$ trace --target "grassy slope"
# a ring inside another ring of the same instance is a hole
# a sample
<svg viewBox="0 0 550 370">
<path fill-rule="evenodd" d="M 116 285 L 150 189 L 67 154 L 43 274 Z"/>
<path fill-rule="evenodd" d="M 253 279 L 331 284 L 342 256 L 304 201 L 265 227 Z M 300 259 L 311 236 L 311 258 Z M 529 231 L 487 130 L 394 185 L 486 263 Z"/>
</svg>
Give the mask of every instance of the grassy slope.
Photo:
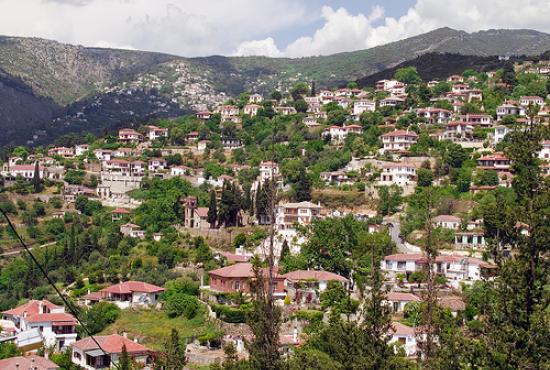
<svg viewBox="0 0 550 370">
<path fill-rule="evenodd" d="M 160 350 L 170 336 L 171 330 L 173 328 L 177 329 L 181 337 L 199 336 L 205 333 L 215 331 L 217 327 L 211 322 L 206 320 L 206 314 L 203 312 L 191 320 L 183 318 L 169 318 L 164 311 L 154 310 L 130 310 L 123 311 L 119 319 L 101 333 L 106 334 L 128 332 L 130 337 L 137 336 L 145 338 L 143 344 L 153 349 Z"/>
</svg>

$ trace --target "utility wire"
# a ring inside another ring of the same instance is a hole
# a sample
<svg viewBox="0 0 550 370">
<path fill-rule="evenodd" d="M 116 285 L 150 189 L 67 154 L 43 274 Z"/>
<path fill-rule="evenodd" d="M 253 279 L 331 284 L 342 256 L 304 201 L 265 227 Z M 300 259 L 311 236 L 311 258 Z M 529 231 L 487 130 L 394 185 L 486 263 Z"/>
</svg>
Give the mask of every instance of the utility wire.
<svg viewBox="0 0 550 370">
<path fill-rule="evenodd" d="M 7 214 L 1 207 L 0 212 L 6 220 L 10 228 L 19 241 L 20 243 L 44 276 L 55 291 L 63 301 L 66 306 L 71 312 L 75 317 L 85 332 L 93 341 L 104 354 L 108 354 L 102 347 L 83 321 L 80 320 L 78 311 L 70 301 L 63 295 L 59 289 L 48 275 L 43 266 L 39 262 L 30 249 L 23 240 L 19 233 L 17 231 Z M 111 363 L 119 370 L 120 370 L 118 363 Z"/>
</svg>

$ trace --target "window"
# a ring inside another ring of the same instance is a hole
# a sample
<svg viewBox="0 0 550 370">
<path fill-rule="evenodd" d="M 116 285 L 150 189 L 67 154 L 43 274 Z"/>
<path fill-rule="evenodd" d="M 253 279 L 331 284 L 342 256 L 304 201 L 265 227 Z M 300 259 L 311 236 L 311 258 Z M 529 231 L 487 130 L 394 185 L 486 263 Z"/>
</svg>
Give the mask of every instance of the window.
<svg viewBox="0 0 550 370">
<path fill-rule="evenodd" d="M 400 270 L 404 270 L 406 267 L 406 261 L 398 261 L 397 264 L 397 269 Z"/>
<path fill-rule="evenodd" d="M 236 290 L 240 290 L 241 286 L 240 281 L 235 281 L 234 284 L 234 289 Z"/>
</svg>

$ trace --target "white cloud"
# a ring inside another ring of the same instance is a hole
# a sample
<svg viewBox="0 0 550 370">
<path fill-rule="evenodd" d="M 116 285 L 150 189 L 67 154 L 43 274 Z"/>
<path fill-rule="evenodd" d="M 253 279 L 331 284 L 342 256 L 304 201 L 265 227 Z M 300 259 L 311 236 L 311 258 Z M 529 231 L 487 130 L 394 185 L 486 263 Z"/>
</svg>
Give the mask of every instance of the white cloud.
<svg viewBox="0 0 550 370">
<path fill-rule="evenodd" d="M 324 24 L 311 36 L 300 37 L 286 46 L 283 50 L 274 50 L 270 44 L 269 52 L 274 55 L 282 55 L 292 57 L 298 57 L 314 55 L 325 55 L 338 52 L 358 50 L 368 48 L 420 34 L 437 28 L 446 26 L 470 32 L 493 28 L 527 28 L 550 32 L 550 1 L 544 0 L 418 0 L 402 17 L 383 17 L 383 8 L 374 6 L 370 14 L 351 14 L 344 8 L 334 9 L 329 6 L 323 6 L 321 14 Z M 247 41 L 238 46 L 253 44 L 255 41 Z"/>
<path fill-rule="evenodd" d="M 297 57 L 363 49 L 412 36 L 443 26 L 472 31 L 491 28 L 529 28 L 550 32 L 550 0 L 419 0 L 400 17 L 385 16 L 382 6 L 374 6 L 370 12 L 353 14 L 344 8 L 330 7 L 330 0 L 319 10 L 313 2 L 306 0 L 210 0 L 206 1 L 186 0 L 0 0 L 0 35 L 35 36 L 89 46 L 99 45 L 157 51 L 189 56 L 221 54 L 284 56 Z M 286 45 L 276 47 L 281 42 L 274 36 L 282 32 L 287 36 L 312 20 L 320 20 L 324 23 L 311 35 L 297 35 Z"/>
<path fill-rule="evenodd" d="M 262 40 L 257 40 L 245 42 L 241 43 L 238 47 L 234 55 L 239 56 L 256 56 L 258 55 L 272 57 L 281 57 L 282 53 L 277 47 L 273 38 L 269 37 Z"/>
<path fill-rule="evenodd" d="M 0 0 L 0 34 L 18 36 L 37 36 L 91 47 L 101 42 L 107 45 L 124 45 L 143 50 L 158 51 L 188 56 L 219 54 L 229 54 L 235 50 L 236 45 L 246 40 L 263 38 L 279 30 L 291 28 L 300 22 L 307 14 L 305 5 L 291 0 L 211 0 L 205 1 L 183 0 Z"/>
</svg>

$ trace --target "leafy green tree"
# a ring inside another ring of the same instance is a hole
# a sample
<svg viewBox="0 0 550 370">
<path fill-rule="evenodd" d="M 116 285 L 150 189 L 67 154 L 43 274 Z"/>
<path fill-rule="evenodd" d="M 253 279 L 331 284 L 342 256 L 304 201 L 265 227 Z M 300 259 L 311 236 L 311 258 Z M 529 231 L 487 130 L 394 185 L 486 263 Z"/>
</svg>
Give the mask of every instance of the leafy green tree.
<svg viewBox="0 0 550 370">
<path fill-rule="evenodd" d="M 475 181 L 477 185 L 490 185 L 495 186 L 499 184 L 499 179 L 498 174 L 496 171 L 492 170 L 483 170 L 478 172 Z"/>
<path fill-rule="evenodd" d="M 165 302 L 165 308 L 167 313 L 169 317 L 178 317 L 183 315 L 185 318 L 190 319 L 194 318 L 197 314 L 199 310 L 199 304 L 198 299 L 194 296 L 182 293 L 175 293 L 168 296 Z"/>
<path fill-rule="evenodd" d="M 85 323 L 86 327 L 87 327 L 91 334 L 96 334 L 102 331 L 109 325 L 116 321 L 121 314 L 121 310 L 115 305 L 111 303 L 107 302 L 100 302 L 81 312 L 81 322 Z"/>
<path fill-rule="evenodd" d="M 424 186 L 422 187 L 431 186 L 434 178 L 433 172 L 429 169 L 423 168 L 419 168 L 417 171 L 417 175 L 418 177 L 417 182 L 418 186 Z"/>
<path fill-rule="evenodd" d="M 294 107 L 298 113 L 306 113 L 309 107 L 306 101 L 302 99 L 299 99 L 295 101 L 294 100 L 293 105 Z"/>
<path fill-rule="evenodd" d="M 390 215 L 397 212 L 398 208 L 402 202 L 401 193 L 402 195 L 402 190 L 399 186 L 392 185 L 391 187 L 385 186 L 381 186 L 378 190 L 378 198 L 379 196 L 378 205 L 378 211 L 382 216 Z"/>
<path fill-rule="evenodd" d="M 409 67 L 399 68 L 395 73 L 393 78 L 397 80 L 407 84 L 417 84 L 423 81 L 422 80 L 422 79 L 418 73 L 416 67 Z"/>
</svg>

